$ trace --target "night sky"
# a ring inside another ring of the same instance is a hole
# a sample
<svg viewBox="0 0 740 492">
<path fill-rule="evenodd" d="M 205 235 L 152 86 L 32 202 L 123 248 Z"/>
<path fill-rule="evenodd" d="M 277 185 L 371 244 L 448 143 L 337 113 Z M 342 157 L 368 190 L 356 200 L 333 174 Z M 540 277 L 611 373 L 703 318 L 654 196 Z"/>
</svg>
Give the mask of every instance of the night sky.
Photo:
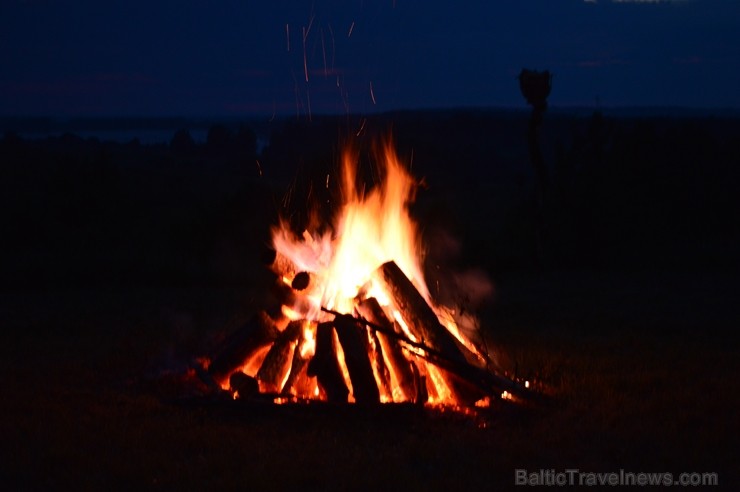
<svg viewBox="0 0 740 492">
<path fill-rule="evenodd" d="M 551 106 L 676 106 L 698 108 L 740 108 L 740 2 L 727 0 L 640 1 L 526 0 L 472 0 L 468 1 L 374 0 L 256 1 L 236 0 L 122 1 L 4 0 L 0 5 L 0 115 L 89 116 L 194 116 L 201 115 L 363 113 L 401 109 L 455 107 L 524 107 L 516 79 L 521 68 L 548 69 L 555 74 Z"/>
</svg>

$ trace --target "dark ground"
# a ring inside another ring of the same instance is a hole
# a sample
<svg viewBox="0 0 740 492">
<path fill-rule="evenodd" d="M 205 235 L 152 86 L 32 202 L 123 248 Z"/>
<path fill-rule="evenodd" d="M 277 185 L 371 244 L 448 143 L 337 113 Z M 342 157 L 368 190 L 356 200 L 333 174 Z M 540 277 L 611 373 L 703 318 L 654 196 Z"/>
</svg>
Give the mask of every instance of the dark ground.
<svg viewBox="0 0 740 492">
<path fill-rule="evenodd" d="M 383 132 L 391 120 L 401 156 L 413 157 L 414 172 L 427 181 L 414 208 L 430 246 L 427 264 L 459 269 L 478 266 L 492 278 L 497 296 L 480 311 L 484 331 L 509 370 L 543 385 L 556 396 L 552 404 L 529 408 L 503 406 L 478 419 L 407 408 L 365 410 L 216 405 L 176 402 L 163 372 L 176 370 L 260 305 L 264 274 L 255 266 L 278 212 L 288 212 L 296 225 L 306 220 L 302 198 L 311 180 L 321 182 L 350 123 L 331 121 L 277 127 L 271 146 L 258 155 L 247 130 L 215 133 L 203 147 L 181 140 L 169 146 L 113 145 L 71 137 L 31 143 L 7 135 L 1 145 L 4 224 L 0 346 L 2 406 L 0 480 L 5 489 L 310 489 L 511 489 L 516 468 L 594 471 L 718 472 L 721 489 L 734 490 L 738 483 L 738 346 L 737 195 L 739 123 L 733 119 L 625 120 L 555 116 L 544 129 L 543 146 L 554 177 L 545 219 L 545 270 L 534 267 L 532 181 L 523 144 L 523 116 L 476 113 L 392 114 L 375 123 Z M 440 246 L 451 236 L 461 239 L 462 252 L 452 259 Z"/>
</svg>

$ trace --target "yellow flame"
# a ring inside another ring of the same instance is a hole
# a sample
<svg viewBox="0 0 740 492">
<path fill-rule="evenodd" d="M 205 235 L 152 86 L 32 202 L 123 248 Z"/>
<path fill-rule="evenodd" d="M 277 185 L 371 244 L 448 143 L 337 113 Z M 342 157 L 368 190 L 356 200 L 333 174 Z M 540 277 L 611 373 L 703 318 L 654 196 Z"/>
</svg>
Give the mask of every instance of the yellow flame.
<svg viewBox="0 0 740 492">
<path fill-rule="evenodd" d="M 349 149 L 343 153 L 340 180 L 342 203 L 330 231 L 308 230 L 297 236 L 284 221 L 273 229 L 273 244 L 279 260 L 273 265 L 284 284 L 289 285 L 297 272 L 310 272 L 312 280 L 308 288 L 296 295 L 292 305 L 283 307 L 283 314 L 290 320 L 309 320 L 298 349 L 301 357 L 310 358 L 315 353 L 315 323 L 329 319 L 321 310 L 321 306 L 352 315 L 358 298 L 374 297 L 410 340 L 419 341 L 402 316 L 393 306 L 390 297 L 373 279 L 373 273 L 385 262 L 394 261 L 435 311 L 440 321 L 454 336 L 475 353 L 474 347 L 458 329 L 453 317 L 433 304 L 421 268 L 424 255 L 417 226 L 410 216 L 409 205 L 415 198 L 416 183 L 398 158 L 390 141 L 385 141 L 377 150 L 378 173 L 382 178 L 378 185 L 368 191 L 357 183 L 358 155 Z M 426 377 L 430 400 L 438 403 L 455 402 L 443 372 L 417 358 L 419 367 Z M 404 395 L 398 387 L 395 371 L 390 367 L 392 389 L 389 393 L 381 389 L 382 401 L 401 401 Z M 337 357 L 348 387 L 351 391 L 351 381 L 348 374 L 341 345 L 334 340 Z M 369 353 L 377 380 L 379 370 L 372 358 L 374 348 Z M 412 349 L 423 358 L 423 350 Z M 312 397 L 319 397 L 317 385 Z M 330 183 L 327 175 L 326 187 Z"/>
<path fill-rule="evenodd" d="M 297 271 L 312 272 L 318 279 L 307 294 L 320 302 L 307 314 L 296 308 L 288 316 L 299 313 L 313 320 L 321 319 L 320 306 L 351 313 L 354 298 L 371 277 L 372 272 L 385 262 L 393 260 L 417 287 L 426 300 L 431 300 L 424 281 L 420 264 L 423 255 L 416 226 L 408 213 L 408 205 L 414 199 L 415 183 L 396 156 L 389 141 L 381 149 L 381 171 L 385 176 L 381 184 L 366 194 L 359 191 L 356 181 L 356 155 L 349 150 L 344 153 L 341 181 L 344 203 L 337 217 L 333 234 L 329 232 L 304 231 L 300 237 L 293 234 L 287 223 L 281 222 L 273 231 L 273 244 L 277 252 L 291 261 Z M 289 284 L 290 277 L 283 274 L 283 281 Z"/>
<path fill-rule="evenodd" d="M 307 321 L 304 326 L 303 336 L 303 340 L 300 347 L 300 354 L 301 358 L 306 359 L 314 355 L 316 343 L 315 336 L 313 329 L 313 324 Z"/>
</svg>

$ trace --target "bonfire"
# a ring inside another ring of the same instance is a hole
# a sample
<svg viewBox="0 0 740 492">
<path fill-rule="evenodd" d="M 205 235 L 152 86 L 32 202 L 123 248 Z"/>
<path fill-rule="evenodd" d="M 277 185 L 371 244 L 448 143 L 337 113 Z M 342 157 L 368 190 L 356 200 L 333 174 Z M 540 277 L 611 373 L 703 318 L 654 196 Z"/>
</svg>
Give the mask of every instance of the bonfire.
<svg viewBox="0 0 740 492">
<path fill-rule="evenodd" d="M 390 141 L 380 145 L 376 164 L 382 178 L 379 185 L 369 190 L 357 180 L 357 154 L 347 150 L 343 156 L 341 170 L 341 205 L 332 224 L 314 223 L 299 235 L 283 220 L 272 229 L 273 258 L 270 265 L 277 278 L 274 288 L 280 309 L 259 311 L 249 323 L 236 330 L 199 369 L 213 385 L 239 399 L 267 397 L 278 403 L 315 401 L 368 404 L 412 402 L 420 404 L 466 406 L 489 404 L 491 397 L 509 398 L 526 394 L 525 386 L 500 374 L 477 334 L 477 320 L 457 307 L 436 304 L 425 282 L 422 267 L 424 249 L 417 226 L 409 212 L 418 185 L 399 160 Z"/>
</svg>

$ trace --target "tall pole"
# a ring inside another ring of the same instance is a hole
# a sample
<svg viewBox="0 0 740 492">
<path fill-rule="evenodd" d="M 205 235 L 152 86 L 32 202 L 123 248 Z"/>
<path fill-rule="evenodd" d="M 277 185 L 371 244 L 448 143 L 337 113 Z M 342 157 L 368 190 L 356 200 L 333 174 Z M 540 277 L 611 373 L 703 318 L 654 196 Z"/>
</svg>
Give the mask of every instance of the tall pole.
<svg viewBox="0 0 740 492">
<path fill-rule="evenodd" d="M 548 70 L 541 72 L 523 69 L 518 77 L 521 91 L 528 103 L 532 108 L 527 134 L 530 159 L 535 172 L 536 180 L 535 200 L 536 214 L 535 234 L 536 260 L 540 269 L 544 268 L 544 247 L 543 240 L 544 218 L 544 202 L 549 182 L 549 175 L 539 143 L 539 131 L 547 106 L 547 98 L 551 92 L 552 75 Z"/>
</svg>

